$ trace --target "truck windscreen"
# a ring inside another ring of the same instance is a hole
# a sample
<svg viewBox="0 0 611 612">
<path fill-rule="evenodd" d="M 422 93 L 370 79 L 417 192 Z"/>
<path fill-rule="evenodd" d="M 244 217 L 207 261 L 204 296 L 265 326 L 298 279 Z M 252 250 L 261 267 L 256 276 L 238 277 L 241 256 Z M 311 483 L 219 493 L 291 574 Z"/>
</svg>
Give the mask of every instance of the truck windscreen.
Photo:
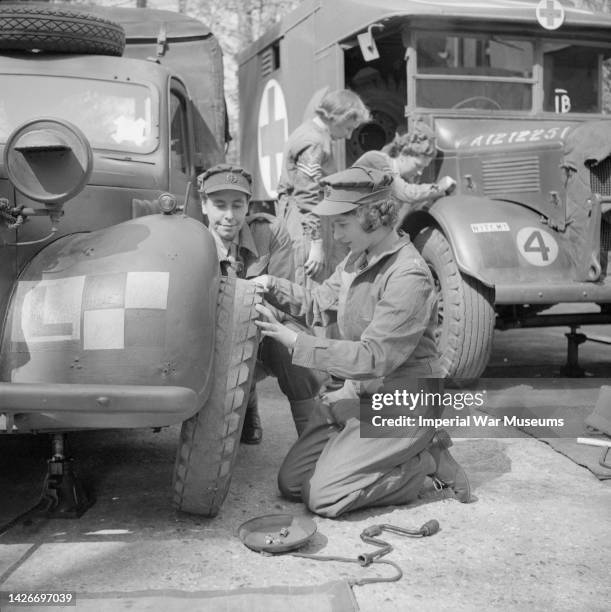
<svg viewBox="0 0 611 612">
<path fill-rule="evenodd" d="M 560 40 L 541 41 L 495 35 L 465 35 L 427 32 L 417 34 L 417 83 L 416 102 L 418 106 L 429 108 L 466 109 L 494 111 L 533 111 L 533 89 L 538 86 L 543 89 L 543 111 L 558 113 L 609 113 L 610 101 L 604 83 L 608 81 L 610 47 L 602 45 L 573 43 Z M 543 71 L 536 73 L 535 68 L 540 63 Z M 537 83 L 538 74 L 542 74 L 543 83 Z"/>
<path fill-rule="evenodd" d="M 2 75 L 3 93 L 0 99 L 0 142 L 6 142 L 13 128 L 30 120 L 39 119 L 42 113 L 46 116 L 65 120 L 71 122 L 83 131 L 93 148 L 134 153 L 149 153 L 155 149 L 158 141 L 156 113 L 158 106 L 149 87 L 132 83 L 121 83 L 90 79 L 35 75 Z M 44 106 L 41 106 L 40 96 L 44 96 Z"/>
<path fill-rule="evenodd" d="M 532 104 L 534 46 L 531 41 L 492 36 L 451 35 L 432 33 L 419 33 L 417 40 L 417 64 L 418 68 L 417 101 L 418 106 L 440 108 L 500 110 L 531 110 Z"/>
</svg>

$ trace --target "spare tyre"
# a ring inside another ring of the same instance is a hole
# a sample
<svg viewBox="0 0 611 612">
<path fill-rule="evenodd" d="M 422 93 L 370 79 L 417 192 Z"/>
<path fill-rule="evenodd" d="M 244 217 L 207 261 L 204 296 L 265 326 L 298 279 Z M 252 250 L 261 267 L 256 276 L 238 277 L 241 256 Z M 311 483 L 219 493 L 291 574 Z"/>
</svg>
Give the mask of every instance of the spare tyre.
<svg viewBox="0 0 611 612">
<path fill-rule="evenodd" d="M 119 24 L 98 16 L 71 8 L 20 4 L 0 4 L 0 49 L 28 51 L 34 50 L 64 53 L 95 54 L 121 56 L 125 46 L 125 33 L 123 27 Z"/>
</svg>

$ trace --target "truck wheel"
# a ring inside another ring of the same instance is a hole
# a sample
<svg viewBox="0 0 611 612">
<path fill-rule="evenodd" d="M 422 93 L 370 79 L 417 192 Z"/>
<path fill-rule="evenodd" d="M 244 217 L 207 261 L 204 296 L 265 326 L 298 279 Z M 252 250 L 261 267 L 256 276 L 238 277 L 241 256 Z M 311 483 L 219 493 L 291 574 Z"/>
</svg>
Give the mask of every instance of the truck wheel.
<svg viewBox="0 0 611 612">
<path fill-rule="evenodd" d="M 258 315 L 254 306 L 262 301 L 252 284 L 242 280 L 231 278 L 221 278 L 217 311 L 212 388 L 207 401 L 196 415 L 185 421 L 182 426 L 176 458 L 173 483 L 175 507 L 181 511 L 212 517 L 217 514 L 228 492 L 234 463 L 237 453 L 248 395 L 252 381 L 258 346 L 258 329 L 253 321 Z"/>
<path fill-rule="evenodd" d="M 438 228 L 428 227 L 421 231 L 414 239 L 414 243 L 432 271 L 438 291 L 439 325 L 437 341 L 441 356 L 441 365 L 447 377 L 464 378 L 470 379 L 479 377 L 487 365 L 491 352 L 495 320 L 495 313 L 493 305 L 493 290 L 475 279 L 461 273 L 456 263 L 450 244 Z"/>
<path fill-rule="evenodd" d="M 121 25 L 106 19 L 87 13 L 72 9 L 21 5 L 0 5 L 0 48 L 4 50 L 37 50 L 67 53 L 100 54 L 104 55 L 121 56 L 125 46 L 125 33 Z"/>
</svg>

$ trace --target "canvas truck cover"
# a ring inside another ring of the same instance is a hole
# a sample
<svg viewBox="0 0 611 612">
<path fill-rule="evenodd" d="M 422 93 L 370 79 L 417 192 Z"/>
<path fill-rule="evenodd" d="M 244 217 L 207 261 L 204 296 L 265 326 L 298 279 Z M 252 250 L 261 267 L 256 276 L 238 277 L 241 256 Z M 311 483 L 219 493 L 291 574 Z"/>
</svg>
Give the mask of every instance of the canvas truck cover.
<svg viewBox="0 0 611 612">
<path fill-rule="evenodd" d="M 155 59 L 175 72 L 184 80 L 195 105 L 207 127 L 214 142 L 197 142 L 196 146 L 200 159 L 196 164 L 207 168 L 206 158 L 210 157 L 212 163 L 216 163 L 216 156 L 210 155 L 210 151 L 216 148 L 222 151 L 225 143 L 229 138 L 226 110 L 224 98 L 217 92 L 222 92 L 224 79 L 222 57 L 222 50 L 218 41 L 207 26 L 202 22 L 179 13 L 159 10 L 149 11 L 145 9 L 138 11 L 131 9 L 112 8 L 106 10 L 105 14 L 122 25 L 126 34 L 126 44 L 124 56 L 140 59 Z"/>
</svg>

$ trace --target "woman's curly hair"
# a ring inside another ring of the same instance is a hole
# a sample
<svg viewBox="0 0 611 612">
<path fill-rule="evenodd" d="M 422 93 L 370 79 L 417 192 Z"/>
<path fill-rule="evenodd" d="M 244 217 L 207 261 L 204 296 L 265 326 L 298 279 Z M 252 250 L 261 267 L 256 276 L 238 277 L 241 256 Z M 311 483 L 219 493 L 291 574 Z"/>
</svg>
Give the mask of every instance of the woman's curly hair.
<svg viewBox="0 0 611 612">
<path fill-rule="evenodd" d="M 435 157 L 436 149 L 435 134 L 429 126 L 419 121 L 409 132 L 402 134 L 396 134 L 393 140 L 381 150 L 392 158 L 404 155 Z"/>
<path fill-rule="evenodd" d="M 398 217 L 397 202 L 394 197 L 390 196 L 388 198 L 375 202 L 364 204 L 347 214 L 352 214 L 356 216 L 362 229 L 368 233 L 372 232 L 380 227 L 394 226 Z"/>
<path fill-rule="evenodd" d="M 327 122 L 331 121 L 336 122 L 347 120 L 353 120 L 361 124 L 369 120 L 370 116 L 369 111 L 359 96 L 351 90 L 339 90 L 331 91 L 326 94 L 315 109 L 315 113 Z"/>
</svg>

